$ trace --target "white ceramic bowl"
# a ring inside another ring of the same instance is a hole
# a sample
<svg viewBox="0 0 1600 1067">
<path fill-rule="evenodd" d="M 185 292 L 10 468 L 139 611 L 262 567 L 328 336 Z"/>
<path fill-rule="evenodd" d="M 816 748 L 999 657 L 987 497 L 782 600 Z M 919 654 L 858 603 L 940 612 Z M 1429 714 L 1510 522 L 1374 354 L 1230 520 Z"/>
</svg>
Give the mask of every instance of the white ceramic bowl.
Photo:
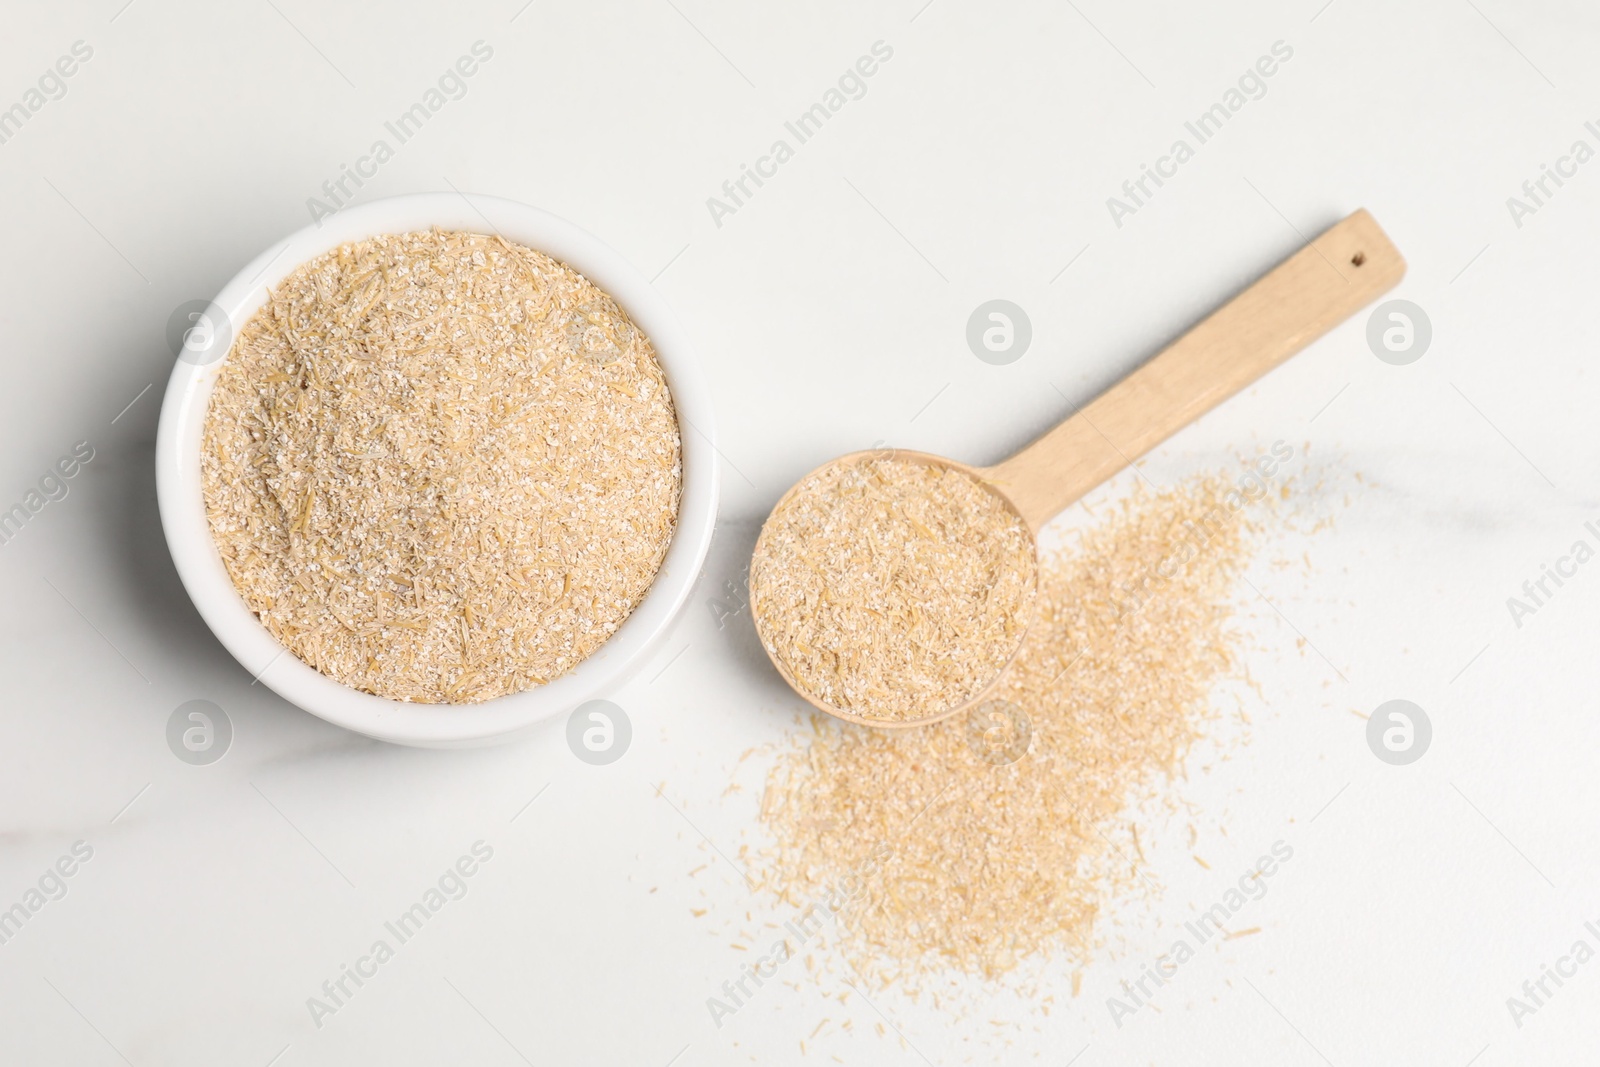
<svg viewBox="0 0 1600 1067">
<path fill-rule="evenodd" d="M 222 338 L 210 354 L 192 349 L 177 361 L 164 398 L 156 450 L 158 498 L 166 538 L 180 576 L 197 609 L 224 646 L 254 676 L 295 705 L 342 727 L 382 740 L 425 747 L 467 747 L 509 740 L 539 722 L 613 690 L 635 671 L 689 597 L 711 540 L 717 505 L 719 478 L 710 395 L 680 324 L 650 283 L 617 253 L 581 228 L 541 210 L 499 198 L 432 193 L 398 196 L 347 209 L 276 244 L 243 269 L 215 298 L 210 314 L 237 329 L 265 302 L 267 291 L 304 262 L 343 243 L 376 235 L 438 228 L 493 232 L 548 254 L 574 268 L 615 298 L 652 342 L 664 371 L 681 427 L 683 483 L 677 527 L 661 569 L 643 601 L 609 640 L 573 670 L 545 685 L 478 704 L 432 705 L 396 701 L 356 691 L 323 675 L 287 651 L 256 618 L 232 585 L 210 532 L 203 503 L 199 454 L 205 413 L 231 334 Z"/>
</svg>

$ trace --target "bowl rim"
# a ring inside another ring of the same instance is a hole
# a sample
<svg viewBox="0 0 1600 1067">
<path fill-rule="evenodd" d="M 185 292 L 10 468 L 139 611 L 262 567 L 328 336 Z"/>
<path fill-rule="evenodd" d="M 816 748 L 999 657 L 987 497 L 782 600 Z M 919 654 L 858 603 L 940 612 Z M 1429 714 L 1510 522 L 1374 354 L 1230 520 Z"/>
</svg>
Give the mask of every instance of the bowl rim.
<svg viewBox="0 0 1600 1067">
<path fill-rule="evenodd" d="M 432 747 L 468 746 L 505 740 L 619 687 L 641 664 L 689 599 L 708 551 L 716 518 L 720 478 L 710 391 L 680 322 L 649 280 L 599 238 L 548 211 L 499 197 L 453 192 L 402 194 L 343 209 L 274 243 L 238 272 L 210 303 L 229 326 L 245 323 L 265 301 L 267 290 L 303 263 L 342 244 L 382 234 L 438 229 L 490 232 L 545 253 L 575 269 L 615 299 L 652 342 L 665 375 L 679 426 L 682 478 L 677 524 L 665 557 L 645 597 L 611 637 L 567 673 L 542 686 L 475 704 L 420 704 L 366 694 L 322 674 L 292 654 L 259 621 L 233 586 L 210 532 L 202 492 L 199 445 L 211 391 L 231 349 L 214 358 L 176 360 L 162 404 L 155 454 L 158 502 L 165 536 L 177 571 L 193 603 L 215 636 L 253 677 L 298 707 L 344 728 L 384 741 Z"/>
</svg>

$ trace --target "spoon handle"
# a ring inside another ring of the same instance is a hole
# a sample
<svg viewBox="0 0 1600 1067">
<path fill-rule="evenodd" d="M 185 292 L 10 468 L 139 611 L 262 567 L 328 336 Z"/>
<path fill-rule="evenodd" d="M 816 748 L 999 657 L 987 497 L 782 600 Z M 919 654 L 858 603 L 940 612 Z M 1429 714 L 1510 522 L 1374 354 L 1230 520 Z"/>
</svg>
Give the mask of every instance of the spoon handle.
<svg viewBox="0 0 1600 1067">
<path fill-rule="evenodd" d="M 1249 385 L 1394 286 L 1406 272 L 1406 262 L 1370 214 L 1363 208 L 1337 223 L 1100 396 L 1009 459 L 981 472 L 1007 495 L 1035 531 L 1062 510 L 1195 419 Z"/>
</svg>

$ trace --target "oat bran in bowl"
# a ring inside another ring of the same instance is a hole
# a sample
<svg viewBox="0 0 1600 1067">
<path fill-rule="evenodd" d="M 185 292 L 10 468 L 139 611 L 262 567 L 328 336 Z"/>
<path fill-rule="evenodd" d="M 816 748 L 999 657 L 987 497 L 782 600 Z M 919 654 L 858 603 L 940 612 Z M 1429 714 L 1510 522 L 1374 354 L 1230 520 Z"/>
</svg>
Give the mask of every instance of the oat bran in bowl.
<svg viewBox="0 0 1600 1067">
<path fill-rule="evenodd" d="M 493 198 L 421 193 L 355 207 L 279 243 L 238 274 L 206 311 L 222 326 L 211 350 L 183 352 L 169 383 L 157 446 L 158 487 L 164 526 L 179 573 L 206 622 L 252 675 L 307 711 L 369 736 L 408 744 L 454 746 L 503 740 L 617 686 L 632 670 L 684 603 L 708 546 L 718 492 L 709 398 L 672 313 L 639 274 L 592 236 L 540 210 Z"/>
</svg>

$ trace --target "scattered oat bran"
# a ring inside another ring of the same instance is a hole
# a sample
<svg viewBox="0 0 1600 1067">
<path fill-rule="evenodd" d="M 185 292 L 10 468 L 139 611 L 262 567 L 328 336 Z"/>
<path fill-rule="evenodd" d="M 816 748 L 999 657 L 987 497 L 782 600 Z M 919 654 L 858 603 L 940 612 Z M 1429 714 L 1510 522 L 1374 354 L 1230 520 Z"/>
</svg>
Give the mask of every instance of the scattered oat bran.
<svg viewBox="0 0 1600 1067">
<path fill-rule="evenodd" d="M 395 699 L 427 703 L 474 703 L 546 683 L 589 656 L 626 620 L 650 587 L 674 532 L 681 485 L 681 443 L 672 401 L 651 344 L 610 297 L 571 268 L 535 250 L 480 234 L 433 231 L 381 236 L 341 246 L 295 269 L 240 331 L 215 385 L 203 430 L 202 477 L 210 528 L 233 583 L 269 631 L 308 665 L 353 688 Z"/>
<path fill-rule="evenodd" d="M 994 682 L 1017 648 L 1031 618 L 1037 566 L 1032 536 L 1023 521 L 991 489 L 955 468 L 889 454 L 826 467 L 807 476 L 786 495 L 764 525 L 750 568 L 751 609 L 764 646 L 808 694 L 831 706 L 872 720 L 901 722 L 927 718 L 963 704 Z"/>
<path fill-rule="evenodd" d="M 924 979 L 948 970 L 996 977 L 1047 954 L 1088 959 L 1100 911 L 1133 883 L 1123 824 L 1128 805 L 1176 772 L 1210 716 L 1211 689 L 1239 669 L 1232 618 L 1234 582 L 1252 554 L 1255 528 L 1249 516 L 1222 503 L 1230 487 L 1223 479 L 1199 478 L 1160 493 L 1140 487 L 1068 550 L 1047 553 L 1041 564 L 1037 620 L 996 692 L 1022 708 L 1032 723 L 1032 750 L 1011 764 L 994 765 L 975 755 L 962 718 L 909 731 L 876 731 L 813 715 L 813 735 L 779 760 L 768 780 L 761 818 L 774 839 L 765 884 L 793 907 L 863 870 L 864 893 L 837 916 L 841 948 L 850 967 L 871 981 L 915 987 Z"/>
</svg>

